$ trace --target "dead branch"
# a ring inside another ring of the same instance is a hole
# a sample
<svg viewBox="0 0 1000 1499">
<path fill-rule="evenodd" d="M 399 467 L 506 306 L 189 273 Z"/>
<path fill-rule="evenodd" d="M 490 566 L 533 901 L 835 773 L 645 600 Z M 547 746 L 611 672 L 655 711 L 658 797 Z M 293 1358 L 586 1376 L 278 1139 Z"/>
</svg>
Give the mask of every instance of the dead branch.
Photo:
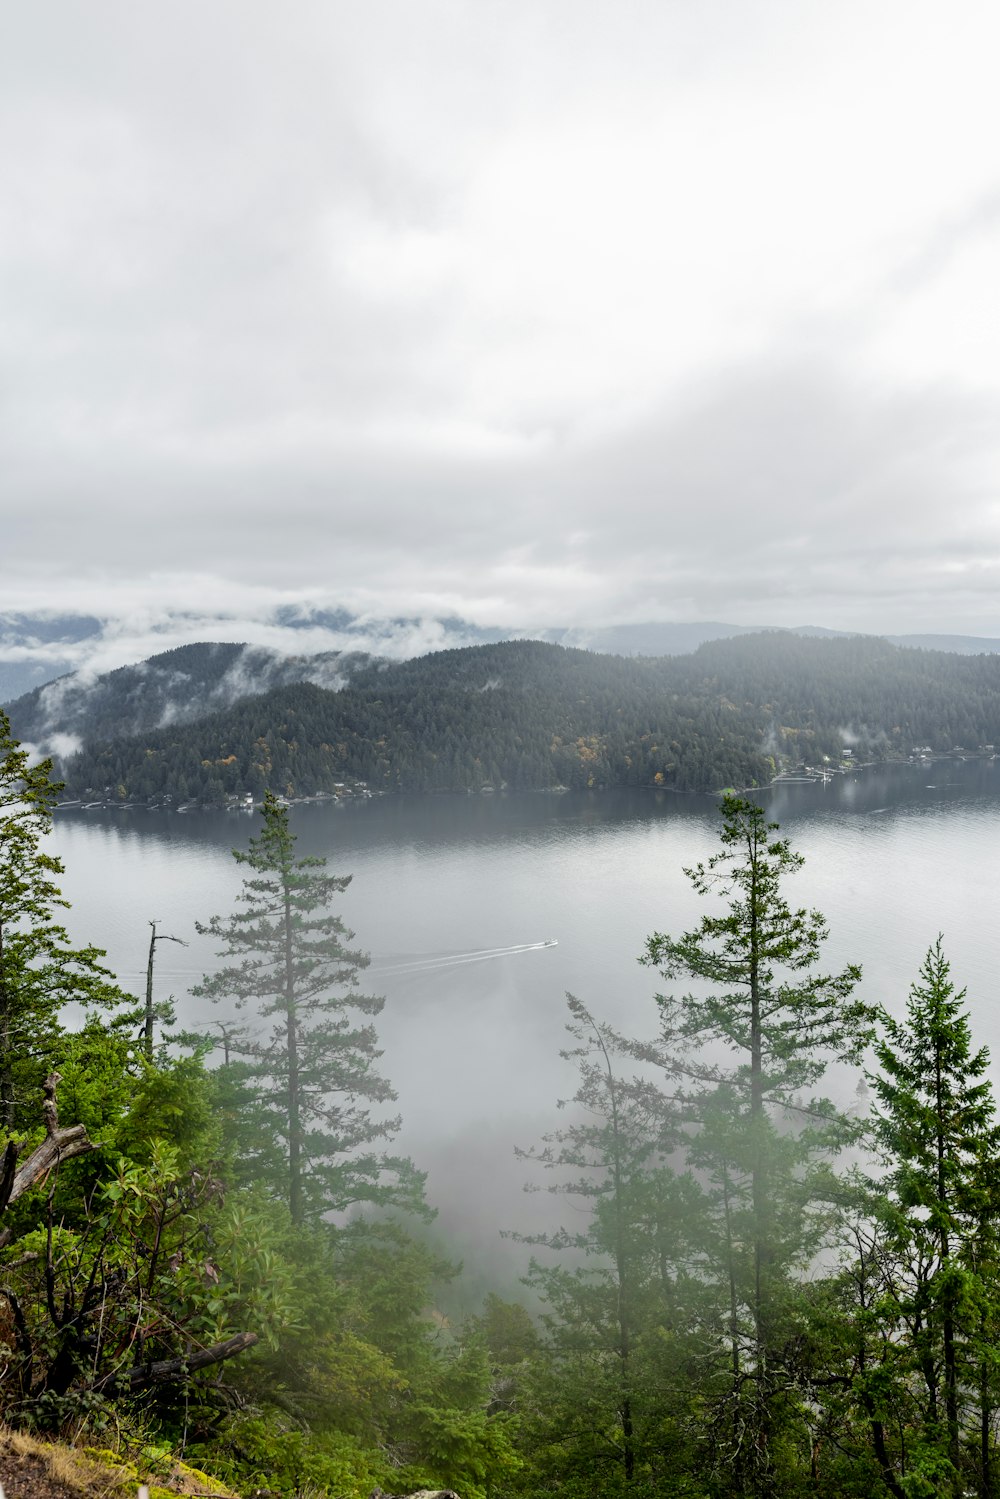
<svg viewBox="0 0 1000 1499">
<path fill-rule="evenodd" d="M 134 1393 L 151 1385 L 175 1382 L 202 1368 L 235 1356 L 254 1346 L 258 1341 L 258 1335 L 251 1332 L 242 1332 L 223 1342 L 215 1344 L 184 1357 L 147 1363 L 135 1367 L 127 1372 L 106 1375 L 89 1388 L 95 1392 L 114 1394 Z"/>
<path fill-rule="evenodd" d="M 29 1189 L 44 1182 L 52 1168 L 60 1162 L 92 1151 L 97 1148 L 87 1135 L 86 1127 L 81 1124 L 65 1127 L 59 1127 L 56 1096 L 60 1075 L 53 1071 L 46 1079 L 43 1089 L 45 1100 L 42 1109 L 46 1133 L 43 1140 L 19 1167 L 15 1169 L 20 1146 L 15 1140 L 8 1141 L 0 1161 L 0 1213 L 14 1203 Z M 10 1228 L 0 1232 L 0 1248 L 5 1247 L 12 1237 Z"/>
<path fill-rule="evenodd" d="M 45 1102 L 43 1108 L 46 1136 L 15 1172 L 7 1200 L 8 1205 L 16 1202 L 23 1193 L 33 1186 L 42 1183 L 56 1163 L 93 1151 L 96 1147 L 88 1138 L 85 1125 L 80 1124 L 64 1127 L 59 1127 L 56 1095 L 60 1074 L 53 1072 L 47 1078 L 44 1085 Z"/>
</svg>

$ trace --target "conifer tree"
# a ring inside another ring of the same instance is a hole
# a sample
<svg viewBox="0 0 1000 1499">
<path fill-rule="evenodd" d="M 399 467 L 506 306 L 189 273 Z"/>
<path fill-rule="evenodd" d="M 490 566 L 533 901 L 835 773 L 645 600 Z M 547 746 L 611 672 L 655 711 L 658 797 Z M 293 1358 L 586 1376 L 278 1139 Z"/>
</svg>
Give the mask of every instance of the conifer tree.
<svg viewBox="0 0 1000 1499">
<path fill-rule="evenodd" d="M 709 1179 L 717 1204 L 718 1266 L 724 1267 L 730 1290 L 729 1336 L 733 1399 L 730 1437 L 741 1490 L 765 1496 L 775 1489 L 771 1438 L 778 1387 L 789 1388 L 787 1372 L 778 1368 L 792 1271 L 808 1262 L 823 1235 L 829 1154 L 848 1138 L 851 1128 L 827 1100 L 807 1097 L 833 1059 L 858 1059 L 871 1028 L 868 1008 L 852 995 L 861 973 L 853 964 L 836 975 L 815 972 L 827 926 L 820 912 L 791 908 L 783 892 L 784 881 L 804 863 L 757 803 L 729 794 L 722 803 L 721 852 L 686 872 L 698 894 L 723 900 L 722 912 L 704 915 L 696 928 L 676 938 L 656 932 L 649 939 L 642 959 L 669 980 L 694 979 L 694 993 L 660 995 L 661 1037 L 654 1047 L 632 1047 L 635 1056 L 659 1064 L 667 1074 L 672 1105 L 688 1123 L 688 1157 Z"/>
<path fill-rule="evenodd" d="M 34 1123 L 35 1101 L 60 1031 L 60 1010 L 71 999 L 84 1004 L 114 1005 L 124 999 L 100 962 L 104 952 L 94 947 L 74 949 L 56 913 L 67 906 L 55 881 L 62 872 L 61 862 L 42 847 L 61 785 L 53 779 L 51 759 L 31 765 L 29 754 L 11 734 L 8 718 L 0 711 L 0 1127 L 9 1132 L 27 1122 Z"/>
<path fill-rule="evenodd" d="M 293 1223 L 301 1224 L 307 1215 L 366 1201 L 422 1210 L 423 1177 L 407 1159 L 387 1156 L 370 1147 L 396 1133 L 400 1119 L 379 1117 L 372 1109 L 396 1099 L 391 1085 L 374 1070 L 380 1055 L 375 1027 L 356 1018 L 380 1013 L 385 999 L 361 994 L 358 984 L 369 955 L 349 946 L 355 936 L 329 908 L 332 898 L 346 889 L 351 877 L 330 875 L 322 858 L 297 858 L 286 807 L 270 792 L 264 798 L 262 832 L 236 860 L 252 872 L 244 881 L 239 910 L 197 928 L 223 942 L 220 956 L 237 960 L 205 978 L 193 993 L 252 1010 L 254 1019 L 272 1021 L 270 1035 L 255 1035 L 236 1043 L 246 1059 L 239 1067 L 254 1119 L 248 1122 L 257 1138 L 266 1134 L 280 1142 L 280 1163 L 260 1155 L 257 1167 L 286 1200 Z"/>
<path fill-rule="evenodd" d="M 994 1161 L 1000 1149 L 1000 1127 L 995 1123 L 996 1107 L 987 1073 L 990 1052 L 984 1047 L 974 1052 L 963 990 L 956 991 L 940 936 L 927 954 L 910 993 L 903 1021 L 884 1014 L 876 1053 L 880 1069 L 871 1079 L 877 1103 L 874 1124 L 875 1142 L 886 1169 L 876 1186 L 891 1255 L 884 1307 L 888 1319 L 908 1329 L 907 1354 L 924 1387 L 921 1443 L 947 1460 L 949 1487 L 962 1493 L 962 1408 L 974 1388 L 980 1390 L 979 1421 L 992 1396 L 991 1334 L 997 1322 L 995 1217 L 1000 1204 Z M 980 1493 L 990 1493 L 990 1443 L 988 1430 L 979 1444 Z"/>
<path fill-rule="evenodd" d="M 527 1281 L 548 1305 L 543 1320 L 549 1334 L 538 1368 L 534 1418 L 526 1424 L 526 1440 L 543 1466 L 556 1451 L 565 1465 L 568 1431 L 574 1431 L 572 1466 L 581 1483 L 587 1474 L 603 1494 L 663 1481 L 684 1441 L 690 1370 L 682 1367 L 690 1350 L 677 1325 L 694 1312 L 689 1299 L 679 1314 L 678 1301 L 703 1292 L 686 1273 L 703 1197 L 690 1175 L 676 1176 L 666 1158 L 675 1141 L 665 1138 L 659 1101 L 638 1082 L 617 1077 L 612 1059 L 620 1040 L 609 1026 L 594 1019 L 580 1000 L 567 995 L 570 1017 L 566 1027 L 575 1044 L 562 1054 L 578 1063 L 580 1081 L 571 1101 L 573 1121 L 544 1137 L 541 1148 L 516 1153 L 556 1176 L 548 1190 L 569 1199 L 573 1216 L 584 1215 L 582 1223 L 543 1234 L 509 1236 L 545 1250 L 570 1251 L 571 1265 L 533 1262 Z"/>
</svg>

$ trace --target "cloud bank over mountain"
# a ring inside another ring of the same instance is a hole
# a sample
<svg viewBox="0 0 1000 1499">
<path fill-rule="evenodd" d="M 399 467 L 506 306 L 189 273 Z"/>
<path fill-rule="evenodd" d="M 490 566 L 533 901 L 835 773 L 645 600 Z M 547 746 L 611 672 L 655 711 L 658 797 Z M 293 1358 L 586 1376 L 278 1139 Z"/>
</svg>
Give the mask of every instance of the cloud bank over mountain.
<svg viewBox="0 0 1000 1499">
<path fill-rule="evenodd" d="M 289 657 L 312 657 L 314 672 L 324 673 L 323 657 L 342 652 L 406 659 L 444 648 L 500 639 L 505 632 L 479 629 L 463 620 L 357 618 L 340 609 L 326 609 L 303 604 L 249 599 L 240 607 L 170 609 L 166 605 L 159 614 L 147 604 L 125 613 L 98 618 L 59 615 L 51 611 L 41 614 L 0 614 L 0 703 L 71 672 L 75 674 L 73 690 L 103 674 L 192 643 L 209 641 L 245 645 L 249 648 L 243 659 L 256 680 L 266 661 L 278 662 Z M 305 678 L 329 685 L 317 677 Z"/>
</svg>

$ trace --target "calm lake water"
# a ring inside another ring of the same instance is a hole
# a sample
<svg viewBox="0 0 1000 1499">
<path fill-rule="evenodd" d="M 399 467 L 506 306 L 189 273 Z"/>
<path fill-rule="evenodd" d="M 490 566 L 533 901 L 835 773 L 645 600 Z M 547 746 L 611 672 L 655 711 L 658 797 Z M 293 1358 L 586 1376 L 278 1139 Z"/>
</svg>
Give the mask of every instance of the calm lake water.
<svg viewBox="0 0 1000 1499">
<path fill-rule="evenodd" d="M 635 960 L 653 930 L 677 933 L 696 922 L 701 908 L 681 870 L 717 850 L 717 800 L 656 793 L 382 800 L 346 807 L 323 804 L 292 809 L 300 852 L 327 855 L 332 871 L 354 875 L 339 908 L 372 958 L 366 987 L 387 997 L 379 1024 L 385 1073 L 397 1087 L 404 1125 L 400 1143 L 430 1174 L 428 1195 L 441 1209 L 441 1230 L 468 1262 L 508 1266 L 511 1249 L 497 1247 L 500 1227 L 553 1225 L 566 1210 L 545 1197 L 521 1193 L 530 1169 L 513 1159 L 514 1146 L 529 1146 L 562 1120 L 555 1102 L 574 1091 L 574 1069 L 560 1059 L 567 990 L 632 1034 L 654 1033 L 656 977 Z M 866 996 L 899 1011 L 927 947 L 943 931 L 955 978 L 967 987 L 976 1036 L 1000 1057 L 1000 1012 L 996 1000 L 1000 936 L 994 912 L 1000 880 L 1000 762 L 969 761 L 859 772 L 826 785 L 785 785 L 764 793 L 767 808 L 808 862 L 787 888 L 790 900 L 822 909 L 830 924 L 825 967 L 861 962 Z M 157 994 L 174 994 L 182 1022 L 197 1026 L 226 1015 L 206 1012 L 187 991 L 214 962 L 212 943 L 196 935 L 193 923 L 230 910 L 242 876 L 229 850 L 245 847 L 260 818 L 238 813 L 165 814 L 135 810 L 101 813 L 66 810 L 57 815 L 52 849 L 64 860 L 71 936 L 103 945 L 123 984 L 141 990 L 151 918 L 191 944 L 157 946 Z"/>
</svg>

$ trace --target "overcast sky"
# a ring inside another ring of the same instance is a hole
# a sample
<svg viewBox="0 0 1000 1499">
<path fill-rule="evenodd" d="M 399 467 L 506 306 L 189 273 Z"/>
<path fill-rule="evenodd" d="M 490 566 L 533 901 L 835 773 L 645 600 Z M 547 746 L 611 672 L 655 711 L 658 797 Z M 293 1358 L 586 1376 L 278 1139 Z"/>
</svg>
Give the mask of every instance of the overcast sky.
<svg viewBox="0 0 1000 1499">
<path fill-rule="evenodd" d="M 78 608 L 125 615 L 215 607 L 250 617 L 297 598 L 377 614 L 458 614 L 483 625 L 524 626 L 671 619 L 1000 635 L 1000 16 L 996 3 L 863 0 L 394 0 L 22 3 L 6 0 L 0 54 L 0 476 L 2 609 Z"/>
</svg>

